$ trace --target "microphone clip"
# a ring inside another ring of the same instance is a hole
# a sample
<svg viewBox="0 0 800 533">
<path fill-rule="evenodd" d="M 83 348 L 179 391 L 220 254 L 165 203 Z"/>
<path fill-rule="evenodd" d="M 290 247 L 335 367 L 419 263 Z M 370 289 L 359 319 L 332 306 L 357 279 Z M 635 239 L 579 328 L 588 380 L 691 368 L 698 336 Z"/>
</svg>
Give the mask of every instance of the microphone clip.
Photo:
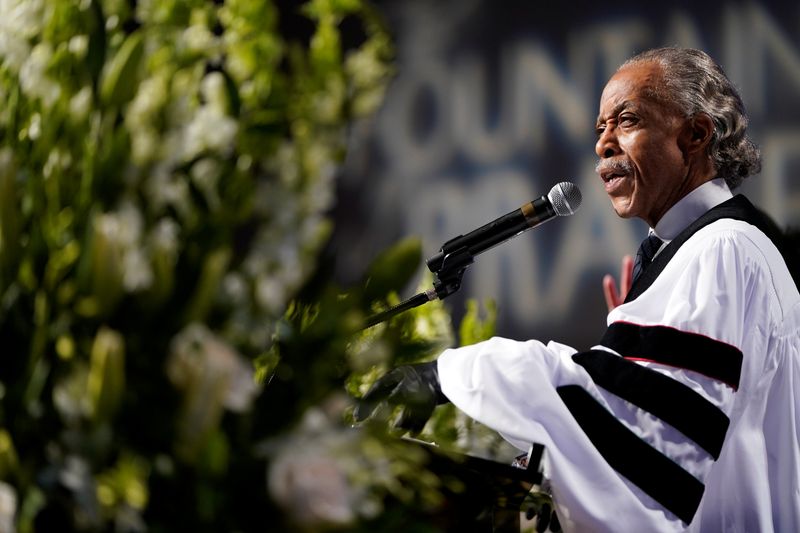
<svg viewBox="0 0 800 533">
<path fill-rule="evenodd" d="M 438 253 L 426 261 L 428 268 L 434 275 L 434 288 L 437 298 L 441 300 L 459 290 L 464 273 L 469 266 L 474 263 L 474 255 L 465 247 L 461 247 L 454 250 L 448 250 L 447 242 Z"/>
</svg>

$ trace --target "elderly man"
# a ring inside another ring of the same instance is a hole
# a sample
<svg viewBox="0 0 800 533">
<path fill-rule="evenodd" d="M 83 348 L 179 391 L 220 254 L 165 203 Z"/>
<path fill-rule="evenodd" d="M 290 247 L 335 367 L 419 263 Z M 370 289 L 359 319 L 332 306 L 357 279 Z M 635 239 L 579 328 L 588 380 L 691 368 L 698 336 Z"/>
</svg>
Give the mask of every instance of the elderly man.
<svg viewBox="0 0 800 533">
<path fill-rule="evenodd" d="M 787 265 L 796 268 L 793 252 L 784 246 L 779 232 L 744 197 L 730 192 L 759 169 L 759 152 L 745 135 L 747 121 L 740 97 L 720 68 L 702 51 L 670 48 L 648 51 L 629 60 L 612 77 L 602 93 L 597 124 L 597 172 L 618 216 L 643 218 L 652 229 L 637 255 L 632 287 L 624 302 L 608 314 L 608 328 L 599 345 L 584 353 L 559 343 L 521 342 L 497 338 L 475 345 L 446 351 L 434 363 L 401 367 L 387 374 L 365 396 L 355 416 L 364 417 L 382 400 L 405 404 L 409 421 L 425 421 L 435 403 L 449 400 L 471 416 L 493 428 L 522 450 L 537 441 L 547 446 L 546 470 L 565 531 L 800 531 L 800 395 L 800 295 Z"/>
</svg>

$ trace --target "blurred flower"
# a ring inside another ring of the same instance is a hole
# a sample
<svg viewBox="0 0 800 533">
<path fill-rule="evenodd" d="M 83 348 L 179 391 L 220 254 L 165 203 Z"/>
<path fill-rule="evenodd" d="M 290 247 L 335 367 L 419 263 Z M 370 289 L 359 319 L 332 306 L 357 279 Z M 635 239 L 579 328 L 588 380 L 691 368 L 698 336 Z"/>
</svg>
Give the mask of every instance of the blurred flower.
<svg viewBox="0 0 800 533">
<path fill-rule="evenodd" d="M 15 519 L 17 511 L 17 496 L 16 492 L 12 486 L 4 482 L 0 482 L 0 532 L 7 533 L 13 533 L 16 531 L 15 526 Z"/>
<path fill-rule="evenodd" d="M 234 147 L 233 142 L 238 129 L 238 123 L 234 118 L 227 115 L 221 93 L 224 89 L 224 80 L 221 74 L 213 71 L 203 78 L 201 85 L 201 91 L 206 103 L 194 111 L 192 118 L 179 134 L 176 140 L 179 144 L 179 152 L 181 161 L 190 161 L 205 152 L 216 152 L 222 155 L 229 155 Z"/>
<path fill-rule="evenodd" d="M 236 351 L 201 324 L 192 324 L 183 329 L 172 341 L 166 370 L 171 382 L 184 393 L 183 413 L 179 422 L 178 448 L 185 459 L 193 460 L 205 444 L 212 431 L 217 427 L 224 408 L 236 412 L 247 411 L 261 387 L 256 383 L 252 365 L 241 357 Z"/>
<path fill-rule="evenodd" d="M 101 241 L 112 249 L 111 253 L 118 256 L 122 286 L 126 291 L 131 292 L 148 288 L 152 282 L 153 276 L 149 263 L 145 258 L 142 246 L 142 239 L 144 223 L 141 212 L 132 202 L 124 202 L 117 211 L 100 215 L 96 222 Z"/>
<path fill-rule="evenodd" d="M 81 418 L 87 416 L 91 408 L 86 390 L 88 374 L 88 368 L 84 365 L 74 365 L 70 373 L 60 378 L 54 387 L 53 392 L 53 403 L 64 421 L 69 425 L 77 424 Z"/>
<path fill-rule="evenodd" d="M 193 24 L 184 30 L 181 39 L 189 52 L 196 53 L 201 53 L 206 52 L 217 47 L 217 40 L 211 31 L 204 24 Z"/>
<path fill-rule="evenodd" d="M 72 96 L 69 103 L 69 107 L 71 118 L 76 121 L 81 121 L 87 118 L 92 102 L 92 90 L 90 86 L 85 86 Z"/>
<path fill-rule="evenodd" d="M 311 529 L 326 525 L 346 525 L 352 523 L 355 518 L 353 497 L 345 476 L 341 470 L 335 457 L 320 455 L 316 450 L 301 446 L 277 458 L 270 473 L 270 486 L 271 492 L 276 501 L 285 507 L 295 521 L 301 525 Z"/>
<path fill-rule="evenodd" d="M 46 109 L 50 108 L 61 95 L 61 86 L 48 76 L 47 69 L 53 53 L 52 47 L 49 42 L 43 42 L 34 46 L 29 56 L 20 69 L 20 84 L 22 89 L 29 97 L 41 99 Z"/>
<path fill-rule="evenodd" d="M 441 504 L 440 479 L 425 467 L 429 457 L 423 449 L 395 438 L 374 435 L 363 429 L 344 427 L 341 422 L 341 414 L 347 402 L 342 394 L 334 393 L 317 406 L 306 410 L 296 428 L 289 434 L 266 442 L 262 447 L 272 458 L 268 474 L 268 488 L 274 500 L 282 506 L 295 524 L 308 531 L 321 531 L 345 527 L 357 520 L 374 518 L 382 512 L 386 496 L 391 495 L 398 500 L 428 510 Z"/>
<path fill-rule="evenodd" d="M 166 166 L 159 166 L 147 177 L 144 188 L 147 199 L 151 202 L 153 211 L 158 213 L 174 210 L 184 222 L 191 220 L 195 212 L 195 207 L 192 202 L 187 181 L 181 176 L 171 174 Z"/>
<path fill-rule="evenodd" d="M 58 468 L 56 483 L 59 489 L 66 490 L 71 500 L 78 504 L 71 510 L 74 514 L 72 518 L 78 528 L 88 530 L 99 527 L 100 521 L 99 508 L 96 496 L 96 484 L 88 460 L 83 457 L 73 454 L 68 454 Z"/>
<path fill-rule="evenodd" d="M 78 59 L 83 59 L 85 56 L 88 48 L 88 44 L 89 40 L 87 35 L 76 35 L 69 39 L 68 45 L 68 49 L 72 54 L 76 55 Z"/>
<path fill-rule="evenodd" d="M 227 274 L 223 280 L 222 287 L 223 297 L 230 306 L 234 307 L 245 303 L 247 296 L 247 285 L 242 275 L 236 272 L 231 272 Z"/>
<path fill-rule="evenodd" d="M 35 141 L 40 137 L 41 133 L 41 116 L 38 112 L 31 115 L 27 130 L 27 136 L 30 140 Z"/>
<path fill-rule="evenodd" d="M 221 173 L 218 162 L 210 158 L 203 158 L 193 164 L 191 171 L 192 180 L 195 185 L 202 193 L 211 211 L 217 211 L 221 205 L 221 199 L 218 192 L 218 183 Z"/>
<path fill-rule="evenodd" d="M 40 32 L 43 24 L 43 8 L 46 0 L 0 0 L 0 11 L 3 15 L 0 19 L 0 55 L 7 66 L 15 70 L 19 69 L 30 55 L 30 40 Z"/>
<path fill-rule="evenodd" d="M 278 451 L 273 457 L 268 476 L 268 487 L 275 501 L 285 508 L 292 520 L 301 527 L 310 530 L 319 530 L 327 527 L 348 525 L 356 519 L 358 506 L 365 495 L 355 492 L 345 470 L 347 463 L 342 461 L 342 455 L 348 451 L 353 452 L 357 447 L 358 433 L 335 428 L 321 410 L 313 407 L 305 413 L 296 432 L 278 444 Z"/>
<path fill-rule="evenodd" d="M 179 250 L 179 243 L 178 239 L 180 231 L 178 224 L 172 218 L 161 218 L 156 224 L 151 233 L 151 244 L 155 249 L 175 256 Z"/>
</svg>

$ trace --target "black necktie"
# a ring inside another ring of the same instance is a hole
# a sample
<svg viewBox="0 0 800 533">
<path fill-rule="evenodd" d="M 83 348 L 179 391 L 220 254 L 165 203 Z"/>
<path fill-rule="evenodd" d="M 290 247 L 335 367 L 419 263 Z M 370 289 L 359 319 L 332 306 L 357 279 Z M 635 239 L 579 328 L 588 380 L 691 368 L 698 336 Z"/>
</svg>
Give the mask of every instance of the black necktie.
<svg viewBox="0 0 800 533">
<path fill-rule="evenodd" d="M 643 240 L 637 252 L 634 264 L 633 275 L 633 282 L 635 282 L 646 268 L 650 265 L 655 255 L 663 243 L 663 241 L 654 234 L 650 234 L 647 238 Z"/>
</svg>

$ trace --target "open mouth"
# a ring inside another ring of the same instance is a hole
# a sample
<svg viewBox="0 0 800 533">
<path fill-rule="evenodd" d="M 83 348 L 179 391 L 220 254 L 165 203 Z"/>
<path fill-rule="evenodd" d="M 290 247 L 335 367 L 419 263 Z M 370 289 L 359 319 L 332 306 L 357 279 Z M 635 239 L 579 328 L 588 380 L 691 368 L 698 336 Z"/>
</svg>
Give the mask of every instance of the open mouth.
<svg viewBox="0 0 800 533">
<path fill-rule="evenodd" d="M 607 160 L 599 162 L 595 169 L 605 184 L 606 189 L 611 189 L 623 179 L 631 174 L 632 170 L 632 166 L 627 160 Z"/>
<path fill-rule="evenodd" d="M 610 186 L 614 184 L 627 175 L 626 173 L 616 172 L 604 173 L 601 177 L 605 184 Z"/>
</svg>

